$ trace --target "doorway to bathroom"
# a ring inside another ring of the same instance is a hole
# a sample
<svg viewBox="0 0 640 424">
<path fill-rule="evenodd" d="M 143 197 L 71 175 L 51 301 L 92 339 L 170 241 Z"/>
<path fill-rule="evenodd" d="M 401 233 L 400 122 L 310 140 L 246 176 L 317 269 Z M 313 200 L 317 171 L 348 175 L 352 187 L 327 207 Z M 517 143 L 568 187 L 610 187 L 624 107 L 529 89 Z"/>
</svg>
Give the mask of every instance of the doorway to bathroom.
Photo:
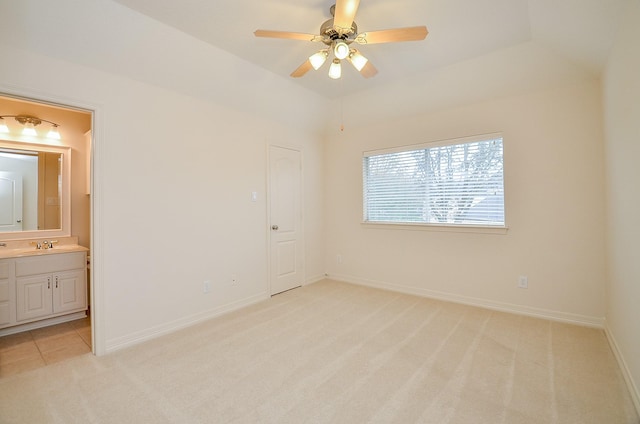
<svg viewBox="0 0 640 424">
<path fill-rule="evenodd" d="M 92 152 L 94 145 L 94 111 L 80 107 L 8 94 L 0 94 L 0 172 L 5 167 L 21 169 L 23 208 L 19 217 L 21 230 L 0 232 L 0 243 L 20 240 L 41 239 L 54 239 L 67 235 L 77 238 L 77 244 L 88 249 L 87 254 L 86 280 L 87 312 L 84 318 L 73 314 L 73 321 L 63 322 L 64 318 L 47 322 L 48 326 L 37 328 L 37 323 L 22 327 L 23 331 L 0 337 L 0 351 L 3 357 L 3 374 L 8 372 L 7 358 L 11 358 L 15 369 L 28 369 L 42 363 L 53 363 L 75 354 L 95 353 L 95 299 L 93 275 L 91 263 L 96 257 L 91 255 L 93 249 Z M 46 152 L 57 149 L 67 149 L 69 155 L 63 155 L 45 166 Z M 62 174 L 59 169 L 63 160 L 70 161 L 69 182 L 64 189 Z M 18 161 L 25 156 L 38 163 L 33 172 Z M 52 172 L 52 189 L 45 189 L 45 176 Z M 55 217 L 69 215 L 69 221 Z M 35 351 L 40 353 L 40 362 L 35 358 Z M 22 353 L 17 355 L 20 345 Z M 31 344 L 35 345 L 35 350 L 30 348 Z M 27 127 L 34 131 L 24 131 Z M 48 221 L 55 222 L 49 226 Z"/>
</svg>

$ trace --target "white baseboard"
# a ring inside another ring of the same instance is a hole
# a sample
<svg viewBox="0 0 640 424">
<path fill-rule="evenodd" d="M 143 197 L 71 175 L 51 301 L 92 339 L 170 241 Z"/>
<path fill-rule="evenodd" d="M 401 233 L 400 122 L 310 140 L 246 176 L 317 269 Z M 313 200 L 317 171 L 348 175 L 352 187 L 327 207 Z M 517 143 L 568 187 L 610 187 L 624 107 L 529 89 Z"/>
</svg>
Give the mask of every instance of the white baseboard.
<svg viewBox="0 0 640 424">
<path fill-rule="evenodd" d="M 32 322 L 25 324 L 5 328 L 0 331 L 0 337 L 2 336 L 14 334 L 63 323 L 85 318 L 87 317 L 87 312 L 84 311 L 42 320 Z"/>
<path fill-rule="evenodd" d="M 260 294 L 243 299 L 209 310 L 205 311 L 173 321 L 110 340 L 106 342 L 106 354 L 110 353 L 180 330 L 196 324 L 234 311 L 267 299 L 270 297 L 268 291 Z"/>
<path fill-rule="evenodd" d="M 306 279 L 304 285 L 309 285 L 320 281 L 326 278 L 327 278 L 325 274 L 321 274 L 319 275 L 310 277 Z"/>
<path fill-rule="evenodd" d="M 341 275 L 331 274 L 328 278 L 339 281 L 409 294 L 435 299 L 494 310 L 562 322 L 603 329 L 604 327 L 604 318 L 587 316 L 520 305 L 494 301 L 426 289 L 417 287 L 407 286 L 386 282 Z"/>
<path fill-rule="evenodd" d="M 623 355 L 619 348 L 618 344 L 605 319 L 604 330 L 608 341 L 613 352 L 628 388 L 633 402 L 637 412 L 640 416 L 640 391 L 634 381 Z"/>
</svg>

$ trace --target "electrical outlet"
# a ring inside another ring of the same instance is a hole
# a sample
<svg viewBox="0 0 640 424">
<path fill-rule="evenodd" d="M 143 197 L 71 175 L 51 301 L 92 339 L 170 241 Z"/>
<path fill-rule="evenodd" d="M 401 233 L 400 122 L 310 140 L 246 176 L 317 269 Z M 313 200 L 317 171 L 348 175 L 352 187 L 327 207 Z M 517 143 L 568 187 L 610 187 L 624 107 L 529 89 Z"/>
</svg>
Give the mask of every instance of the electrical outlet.
<svg viewBox="0 0 640 424">
<path fill-rule="evenodd" d="M 526 276 L 519 276 L 518 283 L 518 288 L 528 289 L 528 277 Z"/>
<path fill-rule="evenodd" d="M 211 283 L 209 280 L 205 280 L 203 283 L 203 293 L 210 293 L 211 289 Z"/>
<path fill-rule="evenodd" d="M 342 264 L 343 260 L 342 256 L 343 255 L 339 254 L 336 256 L 336 260 L 337 264 Z"/>
</svg>

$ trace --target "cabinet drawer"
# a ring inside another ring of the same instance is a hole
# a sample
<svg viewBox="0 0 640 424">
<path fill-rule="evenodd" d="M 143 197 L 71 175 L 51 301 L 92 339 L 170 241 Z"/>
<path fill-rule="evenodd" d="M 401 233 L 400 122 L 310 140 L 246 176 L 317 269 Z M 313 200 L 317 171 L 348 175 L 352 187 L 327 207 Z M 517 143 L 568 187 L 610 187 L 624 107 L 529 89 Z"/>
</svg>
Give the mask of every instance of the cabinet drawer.
<svg viewBox="0 0 640 424">
<path fill-rule="evenodd" d="M 4 279 L 9 278 L 10 261 L 0 261 L 0 279 Z"/>
<path fill-rule="evenodd" d="M 35 257 L 23 258 L 16 259 L 15 263 L 16 269 L 16 276 L 24 276 L 41 274 L 74 269 L 82 269 L 86 268 L 86 252 L 78 252 L 76 253 L 54 254 L 43 255 Z"/>
</svg>

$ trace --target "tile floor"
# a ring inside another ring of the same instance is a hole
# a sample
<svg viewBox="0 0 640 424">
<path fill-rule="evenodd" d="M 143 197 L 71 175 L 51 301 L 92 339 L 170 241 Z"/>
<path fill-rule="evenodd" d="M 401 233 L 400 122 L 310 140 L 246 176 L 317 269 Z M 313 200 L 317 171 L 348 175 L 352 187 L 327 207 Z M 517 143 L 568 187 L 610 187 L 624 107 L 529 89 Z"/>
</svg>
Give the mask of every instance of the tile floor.
<svg viewBox="0 0 640 424">
<path fill-rule="evenodd" d="M 82 319 L 24 332 L 0 337 L 0 378 L 31 370 L 91 352 L 91 328 L 90 317 Z"/>
</svg>

